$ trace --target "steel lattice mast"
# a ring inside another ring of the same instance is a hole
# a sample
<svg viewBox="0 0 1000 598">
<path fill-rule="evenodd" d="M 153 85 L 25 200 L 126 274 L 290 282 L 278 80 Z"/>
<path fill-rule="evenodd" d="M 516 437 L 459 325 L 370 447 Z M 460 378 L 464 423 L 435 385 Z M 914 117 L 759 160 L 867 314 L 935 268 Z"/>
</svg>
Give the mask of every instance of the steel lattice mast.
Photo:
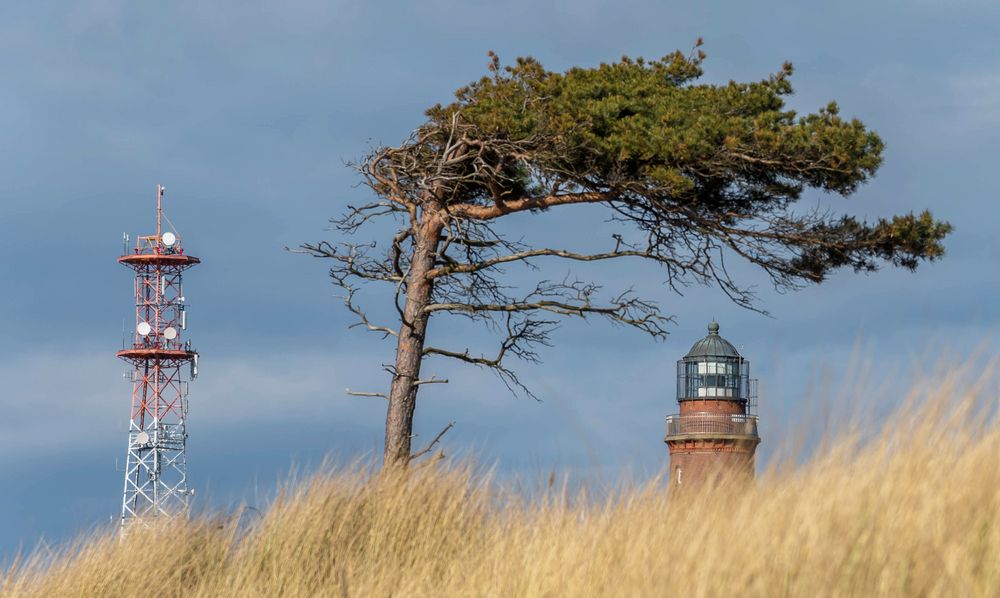
<svg viewBox="0 0 1000 598">
<path fill-rule="evenodd" d="M 138 236 L 134 249 L 125 253 L 117 261 L 135 271 L 134 291 L 136 311 L 134 340 L 131 347 L 127 346 L 116 354 L 132 367 L 132 397 L 122 510 L 122 525 L 134 519 L 186 513 L 192 492 L 188 488 L 186 468 L 186 429 L 188 382 L 185 378 L 185 366 L 189 366 L 191 379 L 197 376 L 198 354 L 184 338 L 186 327 L 186 309 L 182 286 L 182 271 L 199 263 L 200 259 L 185 254 L 181 240 L 175 230 L 164 231 L 162 204 L 164 188 L 158 184 L 156 194 L 156 235 Z"/>
</svg>

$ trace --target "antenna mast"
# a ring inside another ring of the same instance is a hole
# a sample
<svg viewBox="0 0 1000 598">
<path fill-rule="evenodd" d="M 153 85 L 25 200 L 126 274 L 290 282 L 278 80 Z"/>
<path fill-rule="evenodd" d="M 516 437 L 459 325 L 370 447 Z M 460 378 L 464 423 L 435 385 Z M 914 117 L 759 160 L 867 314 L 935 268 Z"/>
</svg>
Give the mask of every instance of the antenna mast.
<svg viewBox="0 0 1000 598">
<path fill-rule="evenodd" d="M 157 184 L 157 214 L 156 235 L 159 240 L 162 230 L 161 226 L 162 212 L 162 199 L 165 189 L 161 184 Z"/>
<path fill-rule="evenodd" d="M 186 331 L 186 309 L 182 287 L 182 272 L 199 263 L 200 259 L 185 254 L 180 237 L 173 232 L 161 233 L 163 185 L 157 185 L 157 218 L 155 235 L 138 236 L 134 252 L 120 256 L 117 261 L 134 271 L 135 326 L 132 345 L 127 344 L 116 354 L 132 367 L 132 396 L 121 520 L 123 527 L 132 521 L 161 516 L 172 516 L 186 513 L 192 491 L 188 489 L 186 469 L 186 428 L 188 384 L 183 371 L 184 364 L 190 366 L 190 380 L 197 376 L 198 353 L 182 338 Z"/>
</svg>

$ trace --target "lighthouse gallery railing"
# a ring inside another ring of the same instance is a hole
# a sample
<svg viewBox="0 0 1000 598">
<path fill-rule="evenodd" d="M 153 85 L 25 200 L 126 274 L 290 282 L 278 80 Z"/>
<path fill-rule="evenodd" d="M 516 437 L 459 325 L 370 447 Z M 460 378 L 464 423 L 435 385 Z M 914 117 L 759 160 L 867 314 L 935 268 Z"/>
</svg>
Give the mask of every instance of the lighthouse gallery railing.
<svg viewBox="0 0 1000 598">
<path fill-rule="evenodd" d="M 758 417 L 754 415 L 740 414 L 690 414 L 688 415 L 673 415 L 667 416 L 666 421 L 667 436 L 701 434 L 713 434 L 758 436 Z"/>
</svg>

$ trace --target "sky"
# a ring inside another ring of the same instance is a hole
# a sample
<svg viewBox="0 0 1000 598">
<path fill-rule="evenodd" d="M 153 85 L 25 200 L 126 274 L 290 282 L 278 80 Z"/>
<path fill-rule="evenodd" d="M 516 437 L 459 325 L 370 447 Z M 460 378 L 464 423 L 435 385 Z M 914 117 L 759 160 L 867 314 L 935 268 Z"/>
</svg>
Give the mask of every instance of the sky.
<svg viewBox="0 0 1000 598">
<path fill-rule="evenodd" d="M 345 396 L 344 388 L 384 392 L 394 347 L 354 327 L 320 261 L 284 250 L 306 242 L 341 240 L 326 221 L 369 195 L 346 164 L 374 144 L 399 142 L 421 122 L 423 110 L 485 73 L 490 49 L 507 62 L 529 54 L 554 71 L 632 56 L 658 57 L 704 37 L 706 82 L 764 79 L 789 59 L 796 67 L 789 106 L 806 113 L 836 99 L 844 115 L 861 119 L 886 141 L 885 162 L 877 177 L 848 199 L 809 193 L 801 202 L 871 218 L 928 208 L 955 226 L 944 259 L 911 272 L 888 269 L 868 276 L 840 272 L 822 285 L 794 293 L 776 294 L 759 271 L 737 266 L 740 280 L 757 286 L 764 315 L 736 307 L 715 288 L 689 288 L 682 297 L 668 290 L 658 269 L 635 262 L 581 268 L 545 263 L 544 276 L 575 274 L 615 288 L 634 287 L 677 318 L 665 343 L 597 320 L 564 322 L 538 364 L 517 367 L 541 401 L 512 397 L 491 372 L 431 360 L 424 371 L 451 381 L 422 391 L 416 419 L 417 445 L 454 420 L 444 450 L 494 466 L 500 475 L 531 482 L 552 473 L 590 480 L 647 479 L 666 465 L 662 417 L 675 411 L 675 363 L 713 320 L 749 360 L 759 381 L 763 466 L 802 430 L 823 431 L 840 404 L 866 398 L 881 414 L 898 404 L 914 381 L 972 354 L 996 354 L 1000 283 L 996 170 L 1000 124 L 1000 5 L 986 0 L 853 2 L 675 2 L 618 0 L 366 2 L 291 0 L 141 3 L 118 0 L 9 2 L 0 3 L 0 315 L 0 557 L 106 525 L 120 513 L 130 391 L 115 353 L 131 315 L 131 273 L 117 263 L 123 232 L 148 235 L 154 225 L 154 186 L 166 185 L 166 212 L 201 265 L 185 275 L 190 337 L 201 354 L 199 379 L 191 385 L 188 456 L 190 479 L 200 507 L 224 509 L 241 502 L 261 507 L 280 481 L 330 463 L 368 462 L 380 454 L 385 406 L 380 399 Z M 601 210 L 586 207 L 511 220 L 526 239 L 577 248 L 600 246 L 610 235 Z M 435 343 L 491 353 L 495 341 L 488 333 L 444 321 L 430 332 Z M 374 314 L 388 313 L 386 295 L 366 288 L 361 298 Z"/>
</svg>

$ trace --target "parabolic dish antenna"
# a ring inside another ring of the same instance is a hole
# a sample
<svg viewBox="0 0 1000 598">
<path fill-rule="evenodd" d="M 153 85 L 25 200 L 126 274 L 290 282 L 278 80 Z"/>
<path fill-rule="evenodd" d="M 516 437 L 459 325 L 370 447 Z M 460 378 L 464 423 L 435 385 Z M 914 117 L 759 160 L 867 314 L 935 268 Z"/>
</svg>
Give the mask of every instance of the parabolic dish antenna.
<svg viewBox="0 0 1000 598">
<path fill-rule="evenodd" d="M 146 444 L 150 441 L 150 437 L 148 433 L 144 431 L 141 431 L 135 435 L 135 444 Z"/>
<path fill-rule="evenodd" d="M 177 330 L 172 327 L 167 327 L 163 332 L 164 338 L 168 340 L 173 340 L 177 338 L 178 334 Z"/>
<path fill-rule="evenodd" d="M 136 329 L 139 335 L 144 336 L 149 335 L 151 331 L 151 327 L 149 323 L 143 321 L 138 324 Z"/>
<path fill-rule="evenodd" d="M 167 247 L 173 246 L 177 239 L 174 233 L 168 231 L 162 234 L 161 239 L 163 245 Z"/>
</svg>

